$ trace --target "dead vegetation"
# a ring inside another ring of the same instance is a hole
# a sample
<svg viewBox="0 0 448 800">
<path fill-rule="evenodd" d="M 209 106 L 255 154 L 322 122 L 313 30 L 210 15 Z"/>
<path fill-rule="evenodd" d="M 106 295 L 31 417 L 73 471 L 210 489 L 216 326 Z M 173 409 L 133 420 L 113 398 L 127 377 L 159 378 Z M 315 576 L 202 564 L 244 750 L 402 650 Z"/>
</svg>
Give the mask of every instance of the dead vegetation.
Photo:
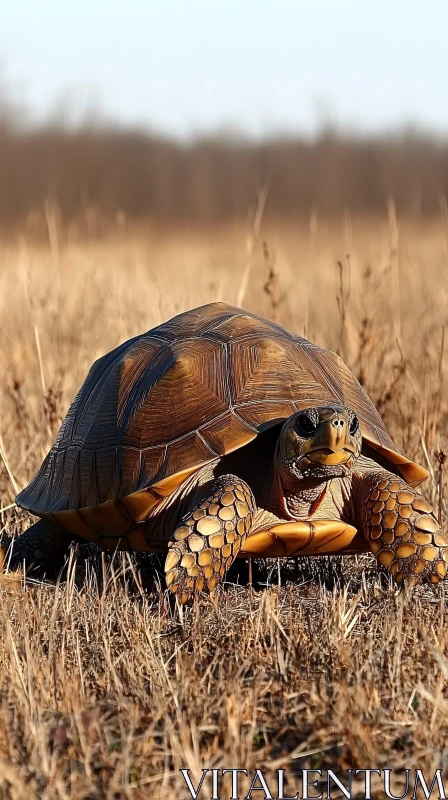
<svg viewBox="0 0 448 800">
<path fill-rule="evenodd" d="M 369 558 L 311 560 L 303 564 L 263 567 L 255 587 L 227 585 L 215 600 L 180 611 L 169 605 L 148 558 L 109 557 L 93 552 L 89 560 L 73 563 L 60 586 L 2 583 L 0 658 L 0 796 L 6 798 L 189 798 L 180 767 L 190 768 L 195 786 L 204 768 L 286 769 L 288 794 L 296 793 L 295 779 L 303 767 L 336 769 L 418 766 L 432 775 L 439 766 L 447 773 L 446 755 L 448 696 L 446 589 L 419 589 L 411 600 L 396 595 Z M 342 353 L 378 406 L 398 446 L 430 469 L 432 477 L 424 489 L 445 521 L 447 429 L 445 326 L 448 297 L 448 230 L 443 217 L 420 223 L 398 222 L 392 205 L 387 218 L 327 220 L 315 215 L 294 225 L 262 224 L 165 232 L 148 226 L 78 242 L 61 233 L 57 214 L 47 207 L 48 245 L 38 246 L 25 237 L 0 245 L 0 529 L 19 534 L 29 521 L 13 507 L 14 489 L 29 480 L 49 447 L 69 403 L 93 360 L 125 339 L 186 308 L 217 299 L 236 301 Z M 231 796 L 228 782 L 220 795 Z"/>
</svg>

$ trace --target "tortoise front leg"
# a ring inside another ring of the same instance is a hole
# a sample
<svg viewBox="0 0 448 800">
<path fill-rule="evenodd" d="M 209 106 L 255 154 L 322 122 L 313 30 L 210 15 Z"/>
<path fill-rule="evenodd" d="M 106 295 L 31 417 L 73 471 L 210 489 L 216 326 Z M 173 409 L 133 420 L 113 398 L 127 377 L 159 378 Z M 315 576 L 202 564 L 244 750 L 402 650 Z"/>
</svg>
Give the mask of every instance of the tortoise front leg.
<svg viewBox="0 0 448 800">
<path fill-rule="evenodd" d="M 382 566 L 400 583 L 406 580 L 414 584 L 427 583 L 437 584 L 447 575 L 448 551 L 448 538 L 441 530 L 430 504 L 415 490 L 395 475 L 385 470 L 374 474 L 366 474 L 355 482 L 355 489 L 361 493 L 359 506 L 361 527 L 371 549 Z"/>
<path fill-rule="evenodd" d="M 234 475 L 225 475 L 217 479 L 208 497 L 184 516 L 169 543 L 169 551 L 165 562 L 166 582 L 171 592 L 175 594 L 181 603 L 185 603 L 195 592 L 204 590 L 213 591 L 241 548 L 250 530 L 256 508 L 254 497 L 248 485 Z"/>
</svg>

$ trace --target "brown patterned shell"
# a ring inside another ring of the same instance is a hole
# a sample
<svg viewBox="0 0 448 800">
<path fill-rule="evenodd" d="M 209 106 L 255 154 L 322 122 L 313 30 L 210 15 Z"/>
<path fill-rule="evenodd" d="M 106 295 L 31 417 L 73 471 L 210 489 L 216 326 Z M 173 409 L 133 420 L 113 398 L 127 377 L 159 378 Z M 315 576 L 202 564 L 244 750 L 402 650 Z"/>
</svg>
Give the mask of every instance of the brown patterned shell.
<svg viewBox="0 0 448 800">
<path fill-rule="evenodd" d="M 305 406 L 336 403 L 352 407 L 358 414 L 364 439 L 388 459 L 409 484 L 417 485 L 429 474 L 399 453 L 369 397 L 340 358 L 273 323 L 242 310 L 219 302 L 183 313 L 147 333 L 131 339 L 95 362 L 68 412 L 55 443 L 34 479 L 17 497 L 17 504 L 38 516 L 53 517 L 68 525 L 76 509 L 78 533 L 116 527 L 117 506 L 125 524 L 144 519 L 150 509 L 200 466 L 251 441 L 259 433 Z M 88 516 L 87 530 L 80 530 Z"/>
</svg>

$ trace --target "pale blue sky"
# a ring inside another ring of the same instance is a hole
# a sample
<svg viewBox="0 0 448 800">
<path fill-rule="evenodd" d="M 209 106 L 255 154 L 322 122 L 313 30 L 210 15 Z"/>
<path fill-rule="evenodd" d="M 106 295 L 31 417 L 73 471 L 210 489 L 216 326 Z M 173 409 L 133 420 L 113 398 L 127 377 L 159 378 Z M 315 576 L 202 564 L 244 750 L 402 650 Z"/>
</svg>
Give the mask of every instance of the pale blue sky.
<svg viewBox="0 0 448 800">
<path fill-rule="evenodd" d="M 0 0 L 0 55 L 7 80 L 38 115 L 69 102 L 99 108 L 105 114 L 128 123 L 140 123 L 177 134 L 208 130 L 227 125 L 257 133 L 279 129 L 311 131 L 319 118 L 328 114 L 338 123 L 372 130 L 412 122 L 448 132 L 448 0 L 305 0 L 126 0 Z"/>
</svg>

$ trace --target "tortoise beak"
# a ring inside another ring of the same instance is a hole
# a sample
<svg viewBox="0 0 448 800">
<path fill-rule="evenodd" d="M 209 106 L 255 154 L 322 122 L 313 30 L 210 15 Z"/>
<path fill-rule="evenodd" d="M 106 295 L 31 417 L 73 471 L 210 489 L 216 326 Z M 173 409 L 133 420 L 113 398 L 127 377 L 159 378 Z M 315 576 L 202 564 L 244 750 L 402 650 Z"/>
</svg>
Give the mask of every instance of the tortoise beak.
<svg viewBox="0 0 448 800">
<path fill-rule="evenodd" d="M 325 449 L 315 450 L 307 454 L 307 458 L 312 462 L 318 464 L 331 466 L 343 464 L 347 462 L 353 454 L 353 451 L 344 448 L 335 453 L 329 449 Z"/>
<path fill-rule="evenodd" d="M 334 411 L 328 419 L 322 419 L 314 437 L 307 442 L 303 448 L 303 453 L 311 462 L 322 465 L 334 466 L 343 464 L 349 461 L 356 451 L 355 446 L 349 431 L 349 420 L 346 414 L 342 412 L 335 414 Z"/>
</svg>

